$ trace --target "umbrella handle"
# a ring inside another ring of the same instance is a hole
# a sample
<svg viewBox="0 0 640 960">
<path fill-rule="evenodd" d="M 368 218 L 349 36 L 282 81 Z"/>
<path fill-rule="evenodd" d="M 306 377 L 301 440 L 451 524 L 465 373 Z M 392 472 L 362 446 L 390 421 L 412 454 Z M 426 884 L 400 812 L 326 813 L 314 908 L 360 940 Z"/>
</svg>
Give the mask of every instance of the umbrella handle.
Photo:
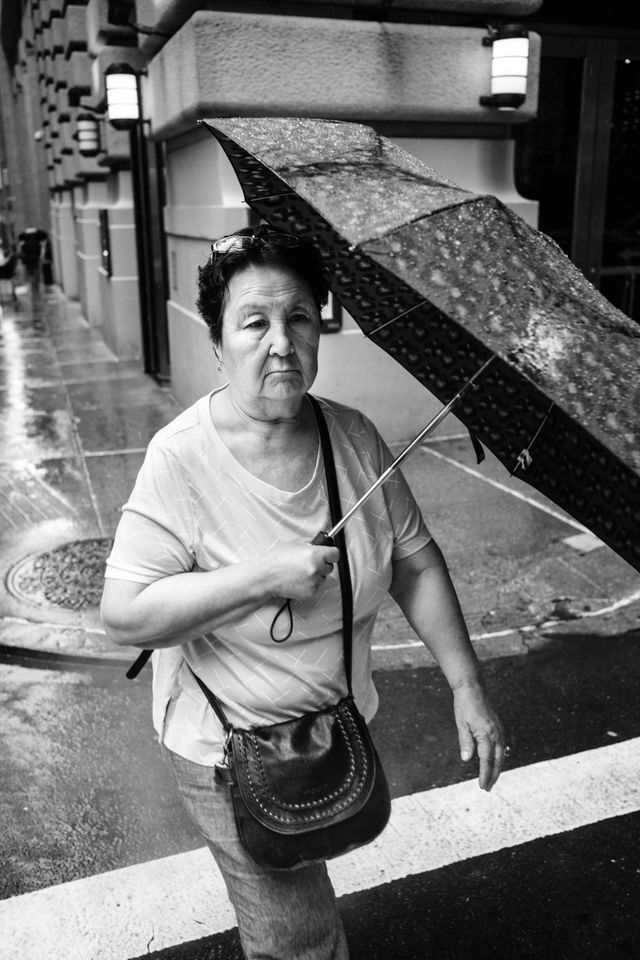
<svg viewBox="0 0 640 960">
<path fill-rule="evenodd" d="M 312 545 L 319 545 L 324 546 L 335 547 L 336 545 L 334 538 L 330 534 L 325 531 L 320 531 L 313 539 L 311 542 Z"/>
<path fill-rule="evenodd" d="M 278 643 L 282 643 L 289 639 L 293 631 L 293 618 L 290 598 L 285 600 L 275 615 L 270 628 L 270 636 L 273 642 Z M 311 542 L 312 545 L 328 546 L 336 546 L 334 539 L 326 531 L 320 531 Z M 276 637 L 275 633 L 277 624 L 282 616 L 286 616 L 287 620 L 286 634 L 281 637 Z"/>
</svg>

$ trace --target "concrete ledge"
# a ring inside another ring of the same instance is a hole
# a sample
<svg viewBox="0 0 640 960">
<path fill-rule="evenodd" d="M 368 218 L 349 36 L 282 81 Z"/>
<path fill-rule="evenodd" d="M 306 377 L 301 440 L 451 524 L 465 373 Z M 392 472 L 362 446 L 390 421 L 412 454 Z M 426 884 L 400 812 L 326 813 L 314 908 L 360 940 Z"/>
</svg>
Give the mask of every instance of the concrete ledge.
<svg viewBox="0 0 640 960">
<path fill-rule="evenodd" d="M 416 13 L 438 11 L 443 13 L 460 14 L 468 13 L 476 17 L 522 17 L 531 15 L 540 8 L 543 0 L 402 0 L 395 7 Z M 163 33 L 175 33 L 189 18 L 192 14 L 203 7 L 202 0 L 136 0 L 137 20 Z M 329 5 L 323 0 L 289 0 L 288 7 L 295 7 L 301 14 L 327 16 L 327 10 L 340 9 L 340 16 L 348 18 L 358 6 L 357 0 L 335 0 Z M 157 35 L 142 35 L 139 40 L 140 49 L 146 54 L 152 56 L 163 44 L 163 38 Z M 216 2 L 208 2 L 209 8 L 215 8 Z M 277 10 L 277 4 L 270 4 L 271 8 Z M 218 5 L 224 7 L 224 2 Z"/>
<path fill-rule="evenodd" d="M 78 96 L 87 96 L 91 94 L 92 85 L 91 74 L 91 62 L 86 53 L 82 51 L 72 51 L 66 59 L 66 76 L 68 91 L 69 94 L 74 94 Z"/>
<path fill-rule="evenodd" d="M 209 12 L 195 13 L 151 61 L 144 95 L 154 137 L 164 139 L 189 130 L 197 119 L 212 115 L 301 116 L 367 121 L 386 120 L 491 123 L 521 123 L 533 118 L 537 110 L 540 38 L 531 34 L 528 101 L 517 111 L 501 112 L 479 106 L 479 96 L 489 93 L 491 49 L 481 44 L 486 31 L 474 28 Z"/>
<path fill-rule="evenodd" d="M 60 53 L 64 53 L 66 36 L 65 31 L 64 22 L 61 17 L 55 17 L 52 21 L 50 27 L 50 40 L 52 53 L 55 55 Z"/>
<path fill-rule="evenodd" d="M 84 7 L 71 5 L 66 10 L 63 22 L 64 26 L 63 39 L 64 48 L 66 57 L 69 58 L 74 51 L 86 51 L 87 47 L 86 32 L 86 12 Z"/>
</svg>

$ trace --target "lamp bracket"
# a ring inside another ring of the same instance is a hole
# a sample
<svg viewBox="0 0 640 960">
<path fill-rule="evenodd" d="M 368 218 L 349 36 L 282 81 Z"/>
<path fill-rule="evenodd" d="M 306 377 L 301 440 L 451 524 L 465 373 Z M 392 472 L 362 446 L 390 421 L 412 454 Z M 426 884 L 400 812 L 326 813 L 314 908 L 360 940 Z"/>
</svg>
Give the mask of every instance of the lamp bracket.
<svg viewBox="0 0 640 960">
<path fill-rule="evenodd" d="M 480 96 L 479 101 L 480 105 L 488 107 L 493 107 L 499 109 L 516 109 L 524 103 L 526 98 L 524 94 L 508 93 Z"/>
<path fill-rule="evenodd" d="M 172 35 L 170 34 L 162 33 L 151 28 L 138 23 L 133 20 L 135 12 L 135 0 L 107 0 L 107 21 L 111 25 L 130 29 L 137 33 L 162 36 L 168 38 Z"/>
<path fill-rule="evenodd" d="M 84 104 L 80 101 L 75 105 L 81 109 L 96 116 L 100 120 L 105 120 L 105 109 L 100 110 L 88 105 Z"/>
<path fill-rule="evenodd" d="M 500 26 L 495 23 L 489 22 L 485 22 L 486 35 L 482 39 L 482 46 L 492 46 L 500 31 Z"/>
<path fill-rule="evenodd" d="M 498 25 L 490 23 L 486 23 L 487 35 L 482 37 L 482 46 L 493 46 L 494 41 L 510 35 L 517 36 L 527 36 L 528 32 L 527 28 L 518 23 L 505 22 Z"/>
<path fill-rule="evenodd" d="M 136 33 L 152 36 L 157 36 L 169 39 L 171 38 L 172 34 L 156 30 L 138 23 L 134 23 L 129 25 Z"/>
</svg>

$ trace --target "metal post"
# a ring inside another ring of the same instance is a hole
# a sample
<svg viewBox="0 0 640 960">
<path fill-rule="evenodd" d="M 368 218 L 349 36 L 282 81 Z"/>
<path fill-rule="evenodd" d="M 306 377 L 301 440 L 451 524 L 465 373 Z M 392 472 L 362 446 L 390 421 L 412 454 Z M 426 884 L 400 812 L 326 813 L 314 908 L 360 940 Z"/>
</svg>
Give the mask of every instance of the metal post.
<svg viewBox="0 0 640 960">
<path fill-rule="evenodd" d="M 158 157 L 156 144 L 149 152 L 142 121 L 135 124 L 130 130 L 130 144 L 134 211 L 138 266 L 138 276 L 143 346 L 144 371 L 162 381 L 169 380 L 169 361 L 166 310 L 166 266 L 162 240 L 158 186 Z"/>
</svg>

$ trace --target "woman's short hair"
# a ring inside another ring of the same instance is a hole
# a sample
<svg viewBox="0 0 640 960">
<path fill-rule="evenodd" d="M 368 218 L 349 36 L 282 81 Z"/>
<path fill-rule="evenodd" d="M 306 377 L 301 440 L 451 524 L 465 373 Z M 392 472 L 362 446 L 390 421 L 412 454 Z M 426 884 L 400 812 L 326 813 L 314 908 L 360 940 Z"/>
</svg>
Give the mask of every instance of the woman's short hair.
<svg viewBox="0 0 640 960">
<path fill-rule="evenodd" d="M 213 243 L 211 255 L 204 266 L 198 268 L 198 293 L 196 305 L 209 330 L 212 342 L 216 345 L 220 343 L 222 335 L 222 317 L 229 283 L 234 274 L 250 266 L 272 265 L 287 268 L 293 272 L 307 285 L 320 313 L 328 299 L 328 280 L 321 257 L 315 246 L 292 235 L 279 232 L 266 225 L 261 225 L 255 228 L 244 228 Z"/>
</svg>

